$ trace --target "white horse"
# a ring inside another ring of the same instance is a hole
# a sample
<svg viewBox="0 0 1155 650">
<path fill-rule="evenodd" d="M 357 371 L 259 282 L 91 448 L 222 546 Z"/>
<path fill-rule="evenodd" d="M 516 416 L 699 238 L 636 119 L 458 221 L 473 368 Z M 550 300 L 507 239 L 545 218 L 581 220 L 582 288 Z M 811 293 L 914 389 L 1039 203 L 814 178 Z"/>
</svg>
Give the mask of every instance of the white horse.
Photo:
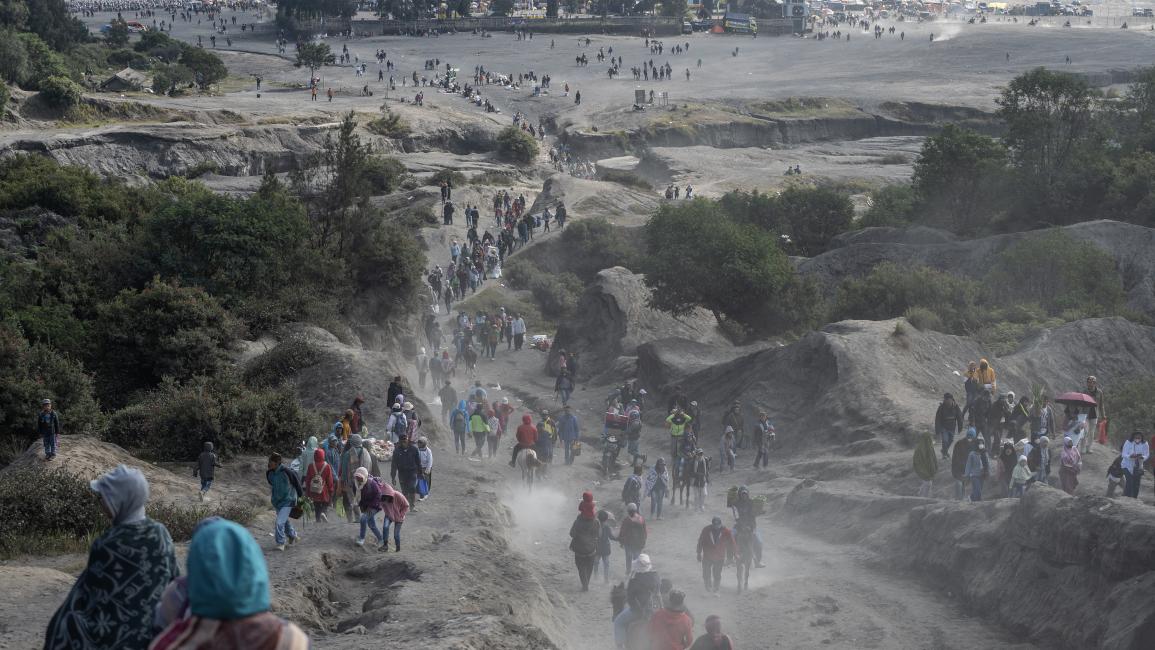
<svg viewBox="0 0 1155 650">
<path fill-rule="evenodd" d="M 518 464 L 521 470 L 523 482 L 527 487 L 530 492 L 532 492 L 535 478 L 542 478 L 545 464 L 538 459 L 537 452 L 533 449 L 527 449 L 522 451 L 519 457 Z"/>
</svg>

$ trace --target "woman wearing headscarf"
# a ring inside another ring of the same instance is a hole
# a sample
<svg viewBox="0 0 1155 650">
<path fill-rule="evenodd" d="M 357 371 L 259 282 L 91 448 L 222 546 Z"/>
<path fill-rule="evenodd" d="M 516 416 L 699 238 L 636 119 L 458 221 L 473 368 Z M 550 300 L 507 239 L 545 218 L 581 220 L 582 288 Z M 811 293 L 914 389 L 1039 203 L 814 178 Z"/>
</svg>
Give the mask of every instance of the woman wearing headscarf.
<svg viewBox="0 0 1155 650">
<path fill-rule="evenodd" d="M 734 650 L 734 646 L 729 636 L 722 633 L 721 618 L 717 615 L 708 615 L 705 622 L 706 633 L 697 638 L 691 646 L 689 650 Z"/>
<path fill-rule="evenodd" d="M 919 492 L 919 497 L 930 497 L 933 486 L 933 480 L 937 472 L 937 456 L 934 449 L 934 437 L 927 431 L 920 438 L 915 448 L 913 461 L 914 471 L 921 481 Z"/>
<path fill-rule="evenodd" d="M 298 459 L 298 468 L 297 473 L 303 476 L 314 459 L 314 452 L 319 446 L 318 439 L 314 436 L 310 436 L 302 449 Z"/>
<path fill-rule="evenodd" d="M 651 516 L 660 521 L 663 501 L 671 483 L 670 475 L 665 462 L 664 458 L 658 458 L 654 466 L 646 476 L 644 495 L 651 497 Z"/>
<path fill-rule="evenodd" d="M 90 483 L 90 489 L 99 496 L 101 508 L 111 521 L 111 526 L 91 545 L 87 565 L 47 626 L 44 646 L 46 650 L 83 648 L 87 650 L 144 650 L 152 639 L 154 610 L 169 583 L 180 574 L 172 540 L 164 525 L 146 518 L 145 509 L 149 494 L 148 482 L 139 469 L 121 465 Z"/>
<path fill-rule="evenodd" d="M 307 650 L 310 644 L 308 636 L 296 625 L 270 613 L 269 577 L 262 552 L 250 533 L 241 526 L 226 520 L 218 520 L 202 526 L 194 535 L 190 544 L 187 564 L 189 576 L 187 583 L 190 616 L 172 623 L 148 646 L 149 650 Z"/>
<path fill-rule="evenodd" d="M 1060 457 L 1060 464 L 1059 475 L 1061 488 L 1068 494 L 1073 495 L 1078 484 L 1078 475 L 1081 469 L 1081 455 L 1075 446 L 1072 437 L 1064 437 L 1064 447 Z"/>
<path fill-rule="evenodd" d="M 358 521 L 360 514 L 358 505 L 360 498 L 360 488 L 355 485 L 354 476 L 357 470 L 362 467 L 369 471 L 372 466 L 372 457 L 363 447 L 361 436 L 354 433 L 350 438 L 347 447 L 342 455 L 340 463 L 340 480 L 343 490 L 342 501 L 348 523 L 354 523 Z"/>
<path fill-rule="evenodd" d="M 596 517 L 596 506 L 591 492 L 585 491 L 579 504 L 579 513 L 571 527 L 570 534 L 571 539 L 570 550 L 574 552 L 575 561 L 583 591 L 588 591 L 589 583 L 597 553 L 600 534 L 601 524 Z"/>
</svg>

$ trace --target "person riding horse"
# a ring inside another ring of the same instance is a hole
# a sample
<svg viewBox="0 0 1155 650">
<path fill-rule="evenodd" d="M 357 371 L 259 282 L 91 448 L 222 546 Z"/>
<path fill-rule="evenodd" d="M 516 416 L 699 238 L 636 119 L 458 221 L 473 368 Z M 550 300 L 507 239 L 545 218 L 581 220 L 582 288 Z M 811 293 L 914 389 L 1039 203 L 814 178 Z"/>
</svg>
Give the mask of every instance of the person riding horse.
<svg viewBox="0 0 1155 650">
<path fill-rule="evenodd" d="M 737 500 L 733 507 L 735 517 L 737 521 L 736 526 L 747 526 L 753 533 L 755 567 L 763 569 L 762 557 L 763 543 L 757 530 L 756 519 L 757 515 L 756 506 L 751 497 L 747 486 L 741 486 L 738 491 Z"/>
</svg>

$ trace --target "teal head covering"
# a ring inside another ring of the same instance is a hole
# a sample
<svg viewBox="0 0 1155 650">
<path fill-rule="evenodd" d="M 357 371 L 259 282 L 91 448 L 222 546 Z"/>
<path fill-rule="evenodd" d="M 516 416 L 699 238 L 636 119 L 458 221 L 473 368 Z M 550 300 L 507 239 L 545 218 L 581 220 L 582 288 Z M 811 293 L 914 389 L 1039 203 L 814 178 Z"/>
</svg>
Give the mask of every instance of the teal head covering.
<svg viewBox="0 0 1155 650">
<path fill-rule="evenodd" d="M 220 520 L 203 525 L 194 535 L 190 544 L 187 564 L 188 570 L 188 595 L 191 615 L 216 620 L 236 620 L 270 610 L 269 580 L 266 563 L 259 547 L 249 532 L 234 522 Z"/>
</svg>

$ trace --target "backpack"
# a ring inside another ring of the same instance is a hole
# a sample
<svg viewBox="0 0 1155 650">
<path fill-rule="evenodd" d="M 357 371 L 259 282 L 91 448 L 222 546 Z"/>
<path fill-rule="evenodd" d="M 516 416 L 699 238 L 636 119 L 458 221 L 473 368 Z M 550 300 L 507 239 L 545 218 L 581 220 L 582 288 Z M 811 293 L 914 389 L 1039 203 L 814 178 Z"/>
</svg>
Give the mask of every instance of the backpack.
<svg viewBox="0 0 1155 650">
<path fill-rule="evenodd" d="M 310 481 L 309 486 L 309 494 L 315 497 L 319 497 L 323 495 L 325 490 L 324 471 L 328 466 L 326 462 L 321 469 L 315 472 L 313 477 Z"/>
<path fill-rule="evenodd" d="M 626 481 L 622 489 L 621 498 L 624 503 L 633 503 L 637 504 L 640 499 L 641 485 L 641 480 L 635 475 L 631 475 Z"/>
<path fill-rule="evenodd" d="M 408 426 L 407 419 L 403 413 L 398 413 L 394 415 L 393 432 L 394 437 L 398 437 L 408 434 Z"/>
<path fill-rule="evenodd" d="M 452 430 L 456 433 L 465 433 L 467 426 L 466 418 L 463 412 L 455 409 L 451 416 L 450 422 Z"/>
</svg>

